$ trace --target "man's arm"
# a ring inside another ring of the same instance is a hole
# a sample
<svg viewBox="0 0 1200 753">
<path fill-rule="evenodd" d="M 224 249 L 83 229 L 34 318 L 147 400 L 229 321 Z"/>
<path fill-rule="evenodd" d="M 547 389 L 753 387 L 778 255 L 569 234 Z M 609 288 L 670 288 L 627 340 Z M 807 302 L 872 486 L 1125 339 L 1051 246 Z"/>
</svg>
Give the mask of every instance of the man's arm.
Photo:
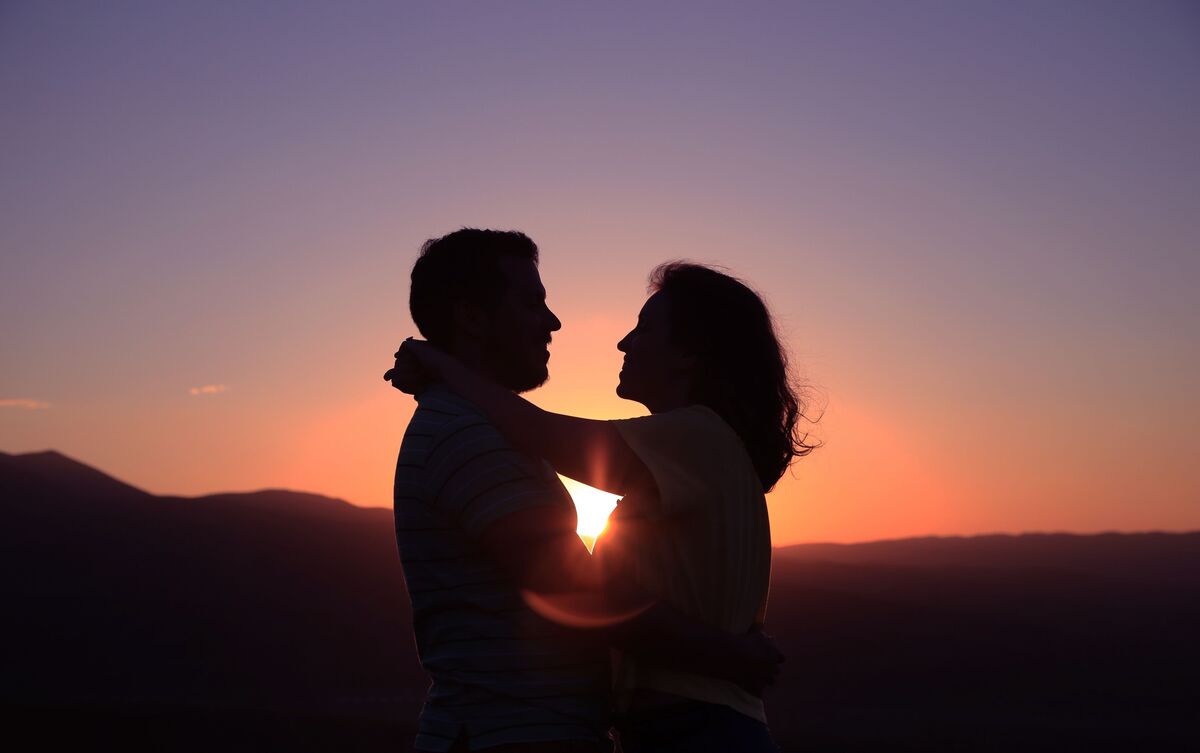
<svg viewBox="0 0 1200 753">
<path fill-rule="evenodd" d="M 548 507 L 520 510 L 496 521 L 481 535 L 480 544 L 490 558 L 511 574 L 523 590 L 529 607 L 548 619 L 574 628 L 603 630 L 609 643 L 632 654 L 649 658 L 666 667 L 733 681 L 758 696 L 776 677 L 783 658 L 772 642 L 757 630 L 739 636 L 691 619 L 649 596 L 626 580 L 602 579 L 599 569 L 573 530 L 569 513 Z"/>
<path fill-rule="evenodd" d="M 544 505 L 514 511 L 490 524 L 479 537 L 479 544 L 489 558 L 503 568 L 524 589 L 543 594 L 558 594 L 583 592 L 598 593 L 602 585 L 599 568 L 577 535 L 570 511 L 556 505 Z"/>
<path fill-rule="evenodd" d="M 616 647 L 669 668 L 731 681 L 757 696 L 761 696 L 765 686 L 774 684 L 785 658 L 773 641 L 756 627 L 741 635 L 731 634 L 709 625 L 692 620 L 660 602 L 624 622 L 618 623 L 608 630 L 609 643 Z"/>
</svg>

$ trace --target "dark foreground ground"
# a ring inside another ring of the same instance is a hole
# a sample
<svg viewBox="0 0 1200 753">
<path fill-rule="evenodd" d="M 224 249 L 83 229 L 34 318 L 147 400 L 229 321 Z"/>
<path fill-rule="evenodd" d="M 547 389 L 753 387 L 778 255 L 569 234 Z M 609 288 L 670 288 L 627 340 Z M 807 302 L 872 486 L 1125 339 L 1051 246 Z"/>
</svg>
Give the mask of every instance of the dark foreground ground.
<svg viewBox="0 0 1200 753">
<path fill-rule="evenodd" d="M 153 497 L 55 453 L 0 457 L 0 589 L 4 602 L 0 689 L 7 740 L 31 739 L 30 750 L 227 751 L 408 751 L 425 683 L 413 652 L 407 605 L 387 511 L 356 508 L 337 500 L 285 492 L 186 499 Z M 1194 686 L 1200 670 L 1200 533 L 1098 536 L 1035 535 L 911 540 L 847 546 L 813 545 L 776 550 L 768 627 L 789 657 L 783 681 L 766 698 L 773 731 L 785 751 L 1200 751 Z"/>
</svg>

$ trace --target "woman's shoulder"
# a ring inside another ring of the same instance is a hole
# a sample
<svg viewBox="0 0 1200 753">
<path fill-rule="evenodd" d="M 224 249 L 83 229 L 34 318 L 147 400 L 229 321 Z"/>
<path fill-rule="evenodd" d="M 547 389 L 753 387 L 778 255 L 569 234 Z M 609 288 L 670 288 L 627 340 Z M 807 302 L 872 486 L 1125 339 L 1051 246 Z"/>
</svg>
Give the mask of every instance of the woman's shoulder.
<svg viewBox="0 0 1200 753">
<path fill-rule="evenodd" d="M 724 432 L 733 432 L 725 421 L 714 409 L 702 404 L 692 404 L 660 413 L 654 414 L 643 419 L 657 422 L 664 426 L 681 431 Z"/>
<path fill-rule="evenodd" d="M 753 468 L 744 443 L 741 438 L 728 422 L 711 407 L 701 404 L 695 404 L 676 410 L 679 430 L 686 434 L 695 465 L 704 465 L 709 472 L 725 478 L 734 467 Z"/>
<path fill-rule="evenodd" d="M 644 417 L 615 421 L 622 438 L 649 468 L 666 461 L 676 468 L 687 468 L 694 477 L 701 478 L 726 472 L 728 464 L 738 462 L 745 454 L 745 448 L 739 436 L 717 412 L 705 405 L 694 404 Z"/>
<path fill-rule="evenodd" d="M 690 419 L 698 423 L 706 426 L 715 431 L 718 430 L 730 433 L 734 433 L 732 429 L 726 421 L 713 409 L 706 405 L 700 404 L 693 404 L 678 410 L 686 412 Z"/>
<path fill-rule="evenodd" d="M 705 461 L 716 475 L 737 488 L 744 488 L 761 493 L 761 485 L 743 440 L 727 421 L 718 413 L 708 406 L 696 404 L 682 410 L 690 411 L 689 419 L 692 423 L 695 435 L 704 448 L 699 454 L 704 456 Z"/>
<path fill-rule="evenodd" d="M 721 416 L 707 406 L 695 404 L 647 416 L 618 422 L 621 433 L 634 432 L 646 435 L 661 443 L 666 442 L 682 452 L 706 454 L 705 450 L 714 450 L 724 446 L 731 440 L 739 441 L 737 436 Z"/>
<path fill-rule="evenodd" d="M 695 404 L 679 409 L 684 415 L 689 429 L 695 432 L 706 441 L 723 450 L 738 449 L 743 449 L 743 442 L 736 432 L 724 418 L 711 407 L 701 404 Z"/>
</svg>

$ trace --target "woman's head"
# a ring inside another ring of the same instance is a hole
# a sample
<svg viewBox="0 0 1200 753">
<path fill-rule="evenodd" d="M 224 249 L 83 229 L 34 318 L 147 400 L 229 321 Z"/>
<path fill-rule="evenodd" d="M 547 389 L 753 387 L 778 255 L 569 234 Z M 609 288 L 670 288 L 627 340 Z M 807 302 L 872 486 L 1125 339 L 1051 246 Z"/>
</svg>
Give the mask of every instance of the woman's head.
<svg viewBox="0 0 1200 753">
<path fill-rule="evenodd" d="M 637 327 L 617 345 L 626 355 L 617 395 L 645 404 L 653 413 L 695 403 L 709 407 L 724 419 L 742 439 L 765 490 L 771 489 L 795 457 L 806 455 L 813 449 L 795 430 L 803 409 L 789 375 L 786 354 L 778 339 L 770 314 L 760 297 L 741 281 L 709 267 L 685 262 L 670 262 L 657 267 L 650 276 L 650 296 L 640 313 Z"/>
</svg>

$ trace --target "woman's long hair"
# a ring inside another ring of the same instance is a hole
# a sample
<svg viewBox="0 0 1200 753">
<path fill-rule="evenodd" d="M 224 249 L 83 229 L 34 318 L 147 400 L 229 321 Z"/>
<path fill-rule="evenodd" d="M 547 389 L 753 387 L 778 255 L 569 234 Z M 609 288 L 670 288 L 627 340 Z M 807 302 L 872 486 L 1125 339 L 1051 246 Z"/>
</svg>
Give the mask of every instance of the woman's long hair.
<svg viewBox="0 0 1200 753">
<path fill-rule="evenodd" d="M 795 458 L 807 455 L 817 445 L 807 443 L 807 434 L 800 435 L 796 427 L 806 409 L 789 374 L 787 355 L 776 334 L 773 320 L 762 299 L 742 281 L 709 267 L 684 261 L 663 263 L 650 274 L 650 291 L 665 296 L 670 314 L 672 341 L 698 360 L 693 372 L 689 398 L 691 403 L 705 405 L 721 416 L 742 439 L 765 492 L 772 488 Z"/>
</svg>

